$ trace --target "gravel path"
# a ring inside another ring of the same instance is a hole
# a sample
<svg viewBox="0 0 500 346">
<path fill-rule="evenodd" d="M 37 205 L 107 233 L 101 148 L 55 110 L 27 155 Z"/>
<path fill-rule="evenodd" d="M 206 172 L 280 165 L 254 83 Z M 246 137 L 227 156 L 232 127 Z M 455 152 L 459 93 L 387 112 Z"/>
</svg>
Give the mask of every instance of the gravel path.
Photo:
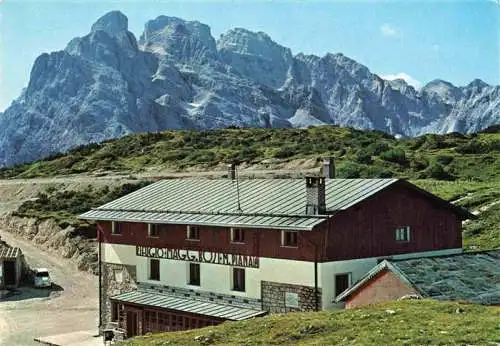
<svg viewBox="0 0 500 346">
<path fill-rule="evenodd" d="M 28 263 L 31 267 L 44 267 L 48 268 L 53 280 L 56 285 L 56 289 L 51 291 L 45 289 L 23 288 L 15 295 L 0 301 L 0 345 L 41 345 L 32 340 L 36 337 L 76 331 L 97 329 L 98 313 L 98 277 L 76 270 L 73 263 L 55 256 L 40 249 L 28 241 L 13 237 L 10 233 L 0 231 L 0 237 L 10 245 L 21 248 Z"/>
</svg>

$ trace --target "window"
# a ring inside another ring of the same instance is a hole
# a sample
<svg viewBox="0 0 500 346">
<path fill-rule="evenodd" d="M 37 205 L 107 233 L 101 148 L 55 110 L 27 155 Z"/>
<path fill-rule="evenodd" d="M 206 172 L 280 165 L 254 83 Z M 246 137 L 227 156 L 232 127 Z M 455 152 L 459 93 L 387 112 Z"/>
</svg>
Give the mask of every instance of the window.
<svg viewBox="0 0 500 346">
<path fill-rule="evenodd" d="M 191 285 L 201 286 L 200 285 L 200 264 L 194 263 L 189 263 L 189 280 L 188 284 Z"/>
<path fill-rule="evenodd" d="M 399 242 L 409 242 L 410 240 L 410 227 L 408 226 L 404 226 L 406 227 L 400 227 L 396 229 L 395 234 L 395 240 Z"/>
<path fill-rule="evenodd" d="M 166 313 L 163 313 L 159 312 L 158 315 L 158 331 L 168 331 L 169 329 L 169 325 L 170 315 Z"/>
<path fill-rule="evenodd" d="M 150 259 L 150 266 L 149 279 L 159 281 L 160 279 L 160 261 L 157 259 Z"/>
<path fill-rule="evenodd" d="M 344 274 L 340 274 L 335 276 L 335 293 L 337 297 L 339 295 L 343 292 L 350 286 L 350 276 L 349 272 Z"/>
<path fill-rule="evenodd" d="M 117 235 L 122 234 L 122 224 L 118 222 L 113 221 L 112 224 L 112 234 Z"/>
<path fill-rule="evenodd" d="M 123 273 L 122 269 L 113 269 L 113 271 L 114 281 L 118 283 L 122 283 L 123 281 Z"/>
<path fill-rule="evenodd" d="M 111 321 L 114 322 L 123 322 L 124 312 L 124 306 L 125 305 L 114 302 L 111 302 Z"/>
<path fill-rule="evenodd" d="M 244 243 L 244 230 L 239 228 L 231 228 L 231 242 L 236 243 Z"/>
<path fill-rule="evenodd" d="M 148 233 L 149 237 L 159 237 L 159 229 L 160 225 L 156 224 L 148 224 Z"/>
<path fill-rule="evenodd" d="M 233 268 L 233 285 L 232 290 L 237 291 L 244 292 L 245 290 L 245 270 L 242 268 Z"/>
<path fill-rule="evenodd" d="M 187 239 L 190 240 L 199 240 L 200 238 L 200 232 L 199 227 L 195 226 L 188 225 L 187 228 Z"/>
<path fill-rule="evenodd" d="M 297 247 L 297 237 L 298 233 L 295 231 L 282 231 L 282 246 L 287 247 Z"/>
</svg>

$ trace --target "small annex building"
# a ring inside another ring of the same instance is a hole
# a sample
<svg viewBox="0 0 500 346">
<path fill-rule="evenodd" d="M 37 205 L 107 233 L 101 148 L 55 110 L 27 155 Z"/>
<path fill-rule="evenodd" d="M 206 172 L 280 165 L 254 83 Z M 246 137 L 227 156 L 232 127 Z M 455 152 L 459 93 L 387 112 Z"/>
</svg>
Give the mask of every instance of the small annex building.
<svg viewBox="0 0 500 346">
<path fill-rule="evenodd" d="M 382 260 L 389 257 L 402 259 L 458 253 L 462 252 L 462 221 L 473 217 L 470 213 L 401 179 L 335 179 L 331 168 L 325 160 L 324 175 L 299 179 L 237 179 L 232 169 L 227 179 L 170 179 L 159 181 L 83 214 L 80 218 L 97 221 L 100 258 L 100 326 L 113 321 L 126 331 L 127 337 L 153 332 L 191 329 L 233 320 L 240 320 L 275 313 L 343 308 L 335 298 L 360 279 Z"/>
<path fill-rule="evenodd" d="M 432 257 L 395 260 L 384 260 L 370 271 L 356 283 L 337 297 L 337 302 L 345 302 L 346 308 L 355 308 L 383 301 L 399 299 L 406 296 L 414 296 L 418 298 L 431 298 L 439 300 L 460 301 L 488 305 L 500 305 L 500 250 L 491 250 Z"/>
<path fill-rule="evenodd" d="M 2 243 L 0 240 L 0 290 L 13 289 L 17 288 L 20 284 L 23 271 L 23 258 L 21 249 L 16 247 L 11 247 L 6 245 L 2 245 Z"/>
</svg>

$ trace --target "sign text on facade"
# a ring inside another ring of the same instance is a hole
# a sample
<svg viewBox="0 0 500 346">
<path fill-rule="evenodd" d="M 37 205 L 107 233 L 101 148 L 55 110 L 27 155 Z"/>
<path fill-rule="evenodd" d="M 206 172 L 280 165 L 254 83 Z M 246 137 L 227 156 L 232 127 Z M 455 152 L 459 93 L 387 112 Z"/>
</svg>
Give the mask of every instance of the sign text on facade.
<svg viewBox="0 0 500 346">
<path fill-rule="evenodd" d="M 251 256 L 235 254 L 218 253 L 202 250 L 173 249 L 142 246 L 136 246 L 136 255 L 144 257 L 178 260 L 204 263 L 208 263 L 255 268 L 259 268 L 259 258 L 255 256 Z"/>
</svg>

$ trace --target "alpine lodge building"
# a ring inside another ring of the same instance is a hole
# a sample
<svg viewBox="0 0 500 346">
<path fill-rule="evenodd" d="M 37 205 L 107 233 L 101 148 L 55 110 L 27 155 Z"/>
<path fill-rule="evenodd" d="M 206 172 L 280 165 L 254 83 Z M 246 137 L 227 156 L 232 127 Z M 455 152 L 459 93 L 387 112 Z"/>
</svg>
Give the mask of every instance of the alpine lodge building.
<svg viewBox="0 0 500 346">
<path fill-rule="evenodd" d="M 151 332 L 184 330 L 251 318 L 271 313 L 320 310 L 342 308 L 345 303 L 337 303 L 336 298 L 382 261 L 462 253 L 462 221 L 472 217 L 468 212 L 429 193 L 404 180 L 396 179 L 334 179 L 333 169 L 327 160 L 323 168 L 324 176 L 301 179 L 235 179 L 234 166 L 227 179 L 176 179 L 159 181 L 81 215 L 82 219 L 97 221 L 100 259 L 100 325 L 113 321 L 126 331 L 126 338 Z"/>
</svg>

